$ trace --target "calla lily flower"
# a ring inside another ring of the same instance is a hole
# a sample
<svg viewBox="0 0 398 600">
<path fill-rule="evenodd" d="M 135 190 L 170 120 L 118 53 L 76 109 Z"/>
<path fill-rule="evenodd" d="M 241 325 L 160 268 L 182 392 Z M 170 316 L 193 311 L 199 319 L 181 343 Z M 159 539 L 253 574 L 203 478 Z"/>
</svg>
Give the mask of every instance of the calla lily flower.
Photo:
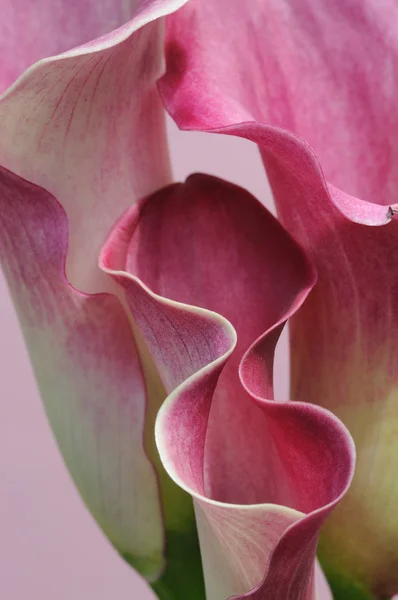
<svg viewBox="0 0 398 600">
<path fill-rule="evenodd" d="M 51 426 L 71 474 L 89 510 L 118 552 L 150 582 L 161 600 L 244 600 L 319 600 L 315 557 L 320 528 L 348 490 L 354 470 L 354 446 L 346 427 L 332 412 L 308 402 L 274 402 L 272 376 L 275 345 L 286 322 L 300 309 L 315 284 L 316 274 L 308 254 L 264 207 L 244 189 L 211 176 L 196 174 L 181 184 L 172 182 L 164 123 L 165 114 L 156 83 L 164 72 L 164 18 L 183 7 L 185 0 L 144 0 L 100 9 L 101 3 L 86 0 L 83 12 L 74 14 L 67 3 L 43 8 L 43 27 L 55 27 L 57 41 L 24 37 L 26 45 L 4 71 L 4 88 L 32 60 L 42 58 L 5 91 L 0 100 L 0 258 L 16 307 Z M 179 83 L 169 55 L 170 70 L 162 85 L 164 97 L 186 91 Z M 199 107 L 203 89 L 186 96 L 186 116 Z M 178 19 L 170 21 L 169 39 L 191 13 L 178 11 Z M 11 41 L 5 36 L 2 41 L 6 53 Z M 19 13 L 6 3 L 11 16 Z"/>
<path fill-rule="evenodd" d="M 321 540 L 321 558 L 332 580 L 335 598 L 389 598 L 398 591 L 397 446 L 398 409 L 396 341 L 398 273 L 394 263 L 398 226 L 393 217 L 397 200 L 398 149 L 395 140 L 398 123 L 396 104 L 398 85 L 398 3 L 375 0 L 332 1 L 254 0 L 249 9 L 238 0 L 222 0 L 218 2 L 191 2 L 167 22 L 167 72 L 160 86 L 165 104 L 181 128 L 210 131 L 244 137 L 258 144 L 281 220 L 290 233 L 301 243 L 316 266 L 319 281 L 301 310 L 293 317 L 291 330 L 292 398 L 325 406 L 341 418 L 352 432 L 358 451 L 358 467 L 350 492 L 328 522 Z"/>
</svg>

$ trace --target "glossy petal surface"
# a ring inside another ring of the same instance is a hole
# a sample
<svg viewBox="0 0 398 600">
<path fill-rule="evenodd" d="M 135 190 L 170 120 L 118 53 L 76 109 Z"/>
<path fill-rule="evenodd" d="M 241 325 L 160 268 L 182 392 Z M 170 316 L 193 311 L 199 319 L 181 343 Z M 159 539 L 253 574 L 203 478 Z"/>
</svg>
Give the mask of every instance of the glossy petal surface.
<svg viewBox="0 0 398 600">
<path fill-rule="evenodd" d="M 348 487 L 353 469 L 353 447 L 347 431 L 331 413 L 305 403 L 272 402 L 272 370 L 274 349 L 285 320 L 302 304 L 314 282 L 314 271 L 301 250 L 263 206 L 242 189 L 209 176 L 194 175 L 184 184 L 174 184 L 147 198 L 125 213 L 109 236 L 101 257 L 102 267 L 124 287 L 130 307 L 169 394 L 158 415 L 156 427 L 158 448 L 169 475 L 194 497 L 204 565 L 208 600 L 235 597 L 239 598 L 308 600 L 316 598 L 313 575 L 316 545 L 320 526 Z"/>
<path fill-rule="evenodd" d="M 215 3 L 192 2 L 168 22 L 168 72 L 160 87 L 168 109 L 182 128 L 211 130 L 246 137 L 259 145 L 281 219 L 286 227 L 308 251 L 317 268 L 320 281 L 300 312 L 292 321 L 293 397 L 330 407 L 350 427 L 358 448 L 358 468 L 352 489 L 327 526 L 322 545 L 323 558 L 335 580 L 335 597 L 344 598 L 350 594 L 388 596 L 398 590 L 397 570 L 398 524 L 395 508 L 398 496 L 396 481 L 397 381 L 398 366 L 395 356 L 397 312 L 396 294 L 398 278 L 392 259 L 397 237 L 396 222 L 388 224 L 393 214 L 388 205 L 397 201 L 397 147 L 395 142 L 398 120 L 395 108 L 397 92 L 398 43 L 396 3 L 389 0 L 318 3 L 313 0 L 252 2 L 250 11 L 242 10 L 242 4 L 235 0 Z M 334 185 L 326 184 L 323 173 Z"/>
</svg>

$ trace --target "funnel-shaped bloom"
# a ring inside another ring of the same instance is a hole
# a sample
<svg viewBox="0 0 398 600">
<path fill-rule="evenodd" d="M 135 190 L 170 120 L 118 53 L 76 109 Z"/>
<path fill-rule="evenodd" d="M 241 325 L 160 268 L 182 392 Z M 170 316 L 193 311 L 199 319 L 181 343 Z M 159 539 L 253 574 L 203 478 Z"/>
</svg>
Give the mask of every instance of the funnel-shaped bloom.
<svg viewBox="0 0 398 600">
<path fill-rule="evenodd" d="M 209 176 L 194 175 L 184 185 L 174 184 L 154 194 L 125 213 L 110 235 L 102 253 L 101 267 L 126 289 L 127 300 L 169 396 L 159 412 L 156 427 L 157 442 L 163 464 L 174 481 L 194 497 L 206 582 L 207 600 L 233 597 L 271 600 L 316 600 L 313 575 L 315 554 L 320 526 L 351 482 L 353 450 L 345 429 L 331 414 L 308 404 L 272 401 L 272 373 L 274 349 L 285 321 L 299 308 L 314 283 L 314 270 L 300 249 L 262 205 L 242 189 Z"/>
<path fill-rule="evenodd" d="M 291 332 L 293 369 L 292 398 L 327 406 L 347 424 L 356 441 L 359 464 L 351 491 L 326 527 L 321 548 L 325 564 L 334 578 L 336 598 L 345 598 L 356 591 L 385 598 L 398 591 L 397 445 L 398 417 L 398 364 L 395 346 L 398 317 L 398 271 L 394 259 L 398 233 L 398 223 L 390 221 L 394 211 L 388 205 L 397 202 L 398 178 L 398 113 L 395 106 L 398 93 L 398 4 L 390 0 L 363 0 L 320 2 L 316 0 L 256 0 L 247 5 L 237 0 L 214 2 L 191 2 L 167 22 L 167 74 L 160 87 L 168 109 L 182 128 L 218 131 L 248 138 L 259 145 L 281 219 L 291 233 L 305 246 L 318 270 L 319 282 L 293 323 Z M 326 183 L 320 165 L 333 185 Z"/>
<path fill-rule="evenodd" d="M 199 531 L 208 600 L 233 598 L 260 600 L 316 600 L 314 565 L 319 530 L 350 484 L 354 460 L 352 441 L 343 424 L 328 411 L 310 404 L 272 401 L 272 368 L 274 349 L 285 322 L 301 306 L 315 282 L 314 268 L 302 249 L 260 203 L 241 189 L 211 177 L 195 175 L 184 184 L 171 185 L 162 106 L 155 83 L 163 72 L 162 17 L 185 4 L 184 0 L 145 0 L 115 5 L 115 24 L 128 23 L 107 34 L 108 10 L 100 10 L 98 1 L 85 0 L 81 28 L 76 28 L 77 8 L 50 2 L 42 26 L 60 27 L 62 34 L 51 50 L 65 49 L 69 43 L 84 43 L 98 32 L 100 39 L 35 64 L 0 98 L 0 257 L 18 312 L 46 410 L 62 454 L 86 504 L 116 549 L 150 581 L 163 600 L 205 600 L 192 497 Z M 37 44 L 25 34 L 26 49 L 4 74 L 4 85 L 31 59 L 49 52 L 50 37 Z M 106 241 L 98 268 L 98 258 L 105 236 L 127 207 Z M 7 35 L 0 41 L 7 52 Z"/>
</svg>

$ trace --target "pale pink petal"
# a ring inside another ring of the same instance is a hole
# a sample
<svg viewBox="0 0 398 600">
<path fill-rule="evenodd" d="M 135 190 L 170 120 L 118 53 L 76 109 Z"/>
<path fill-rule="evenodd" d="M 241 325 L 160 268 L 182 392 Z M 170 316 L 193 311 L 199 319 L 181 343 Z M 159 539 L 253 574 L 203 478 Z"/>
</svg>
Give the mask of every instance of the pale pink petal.
<svg viewBox="0 0 398 600">
<path fill-rule="evenodd" d="M 321 568 L 318 561 L 316 561 L 315 570 L 315 577 L 317 593 L 316 600 L 334 600 L 328 583 L 324 573 Z"/>
<path fill-rule="evenodd" d="M 22 72 L 36 61 L 45 57 L 65 51 L 89 41 L 111 31 L 130 19 L 139 0 L 34 0 L 1 0 L 0 48 L 0 90 L 6 89 Z"/>
<path fill-rule="evenodd" d="M 154 85 L 163 68 L 162 16 L 179 7 L 183 0 L 152 0 L 126 5 L 127 24 L 95 41 L 33 65 L 0 99 L 1 229 L 1 263 L 10 285 L 48 416 L 67 464 L 83 498 L 109 539 L 131 564 L 152 582 L 162 574 L 162 585 L 169 594 L 169 569 L 164 572 L 165 524 L 167 532 L 167 558 L 185 563 L 170 540 L 169 531 L 182 538 L 180 554 L 184 551 L 184 534 L 189 538 L 189 549 L 194 554 L 196 538 L 192 502 L 165 474 L 156 452 L 153 429 L 158 399 L 147 394 L 134 339 L 131 320 L 117 297 L 104 292 L 115 284 L 98 270 L 98 250 L 115 218 L 140 195 L 170 180 L 163 111 Z M 173 504 L 173 513 L 166 511 L 166 493 L 168 505 Z M 198 564 L 197 554 L 188 558 Z M 65 261 L 69 271 L 66 278 Z"/>
<path fill-rule="evenodd" d="M 89 296 L 77 291 L 65 280 L 64 267 L 68 236 L 68 226 L 64 211 L 55 199 L 45 191 L 0 168 L 0 256 L 24 333 L 42 397 L 57 441 L 73 478 L 86 504 L 114 546 L 147 577 L 153 580 L 163 566 L 163 530 L 155 472 L 144 452 L 143 437 L 145 414 L 145 386 L 128 320 L 117 298 L 107 294 Z"/>
<path fill-rule="evenodd" d="M 398 366 L 396 349 L 398 271 L 394 262 L 398 226 L 394 221 L 386 227 L 394 213 L 398 187 L 398 161 L 396 100 L 398 93 L 398 4 L 392 0 L 354 0 L 350 2 L 328 2 L 280 0 L 253 1 L 248 11 L 239 0 L 222 0 L 216 3 L 191 2 L 168 21 L 167 48 L 168 71 L 160 86 L 167 107 L 181 127 L 227 133 L 248 138 L 259 145 L 280 216 L 285 226 L 308 251 L 318 270 L 319 282 L 298 316 L 293 319 L 292 334 L 293 378 L 292 397 L 329 407 L 350 427 L 358 449 L 358 470 L 350 493 L 327 525 L 321 547 L 323 561 L 333 581 L 335 596 L 343 598 L 358 591 L 389 597 L 398 591 L 397 455 Z M 331 184 L 326 184 L 321 166 Z"/>
<path fill-rule="evenodd" d="M 111 225 L 125 208 L 138 198 L 170 181 L 169 162 L 164 124 L 164 113 L 154 84 L 163 71 L 163 23 L 161 17 L 182 5 L 187 0 L 142 0 L 134 4 L 126 18 L 132 19 L 120 28 L 90 43 L 57 56 L 45 59 L 31 67 L 0 99 L 0 164 L 17 174 L 45 188 L 57 198 L 66 211 L 69 223 L 70 239 L 67 261 L 68 278 L 77 287 L 86 291 L 102 291 L 109 283 L 96 268 L 98 251 Z"/>
<path fill-rule="evenodd" d="M 242 189 L 209 176 L 194 175 L 184 184 L 175 184 L 153 194 L 125 213 L 109 236 L 101 257 L 101 266 L 124 287 L 130 307 L 169 395 L 158 415 L 156 428 L 159 453 L 170 476 L 194 497 L 204 565 L 208 600 L 221 600 L 231 596 L 279 600 L 315 600 L 314 560 L 319 530 L 326 517 L 347 489 L 352 475 L 354 450 L 348 432 L 331 413 L 304 403 L 273 402 L 272 397 L 272 369 L 274 349 L 285 320 L 299 308 L 315 281 L 314 271 L 302 251 L 260 203 Z"/>
</svg>

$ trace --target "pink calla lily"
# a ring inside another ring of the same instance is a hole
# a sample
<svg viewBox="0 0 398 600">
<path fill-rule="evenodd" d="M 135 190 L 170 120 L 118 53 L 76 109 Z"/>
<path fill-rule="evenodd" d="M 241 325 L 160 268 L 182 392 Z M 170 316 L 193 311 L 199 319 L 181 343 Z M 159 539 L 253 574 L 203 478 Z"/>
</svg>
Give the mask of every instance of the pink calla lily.
<svg viewBox="0 0 398 600">
<path fill-rule="evenodd" d="M 216 2 L 191 2 L 167 22 L 167 73 L 160 86 L 165 104 L 181 128 L 211 131 L 244 137 L 258 144 L 282 222 L 308 252 L 316 266 L 319 280 L 305 305 L 292 320 L 291 347 L 293 368 L 292 397 L 328 407 L 347 424 L 354 437 L 358 451 L 358 468 L 350 493 L 325 527 L 320 552 L 334 585 L 335 598 L 389 598 L 398 591 L 398 524 L 395 507 L 398 497 L 396 481 L 397 385 L 398 368 L 395 350 L 398 278 L 393 259 L 398 225 L 392 218 L 396 201 L 398 156 L 395 135 L 398 128 L 396 101 L 398 86 L 398 7 L 396 2 L 371 0 L 319 2 L 314 0 L 255 0 L 247 11 L 239 0 Z"/>
<path fill-rule="evenodd" d="M 0 257 L 19 316 L 46 410 L 63 456 L 85 502 L 114 547 L 148 580 L 161 600 L 228 600 L 317 600 L 315 553 L 321 526 L 349 488 L 353 473 L 355 452 L 350 435 L 340 420 L 323 408 L 304 402 L 274 402 L 272 376 L 274 349 L 285 323 L 303 304 L 315 283 L 315 270 L 305 251 L 256 199 L 239 187 L 206 175 L 194 175 L 183 184 L 172 184 L 164 123 L 164 112 L 156 84 L 163 71 L 163 18 L 185 5 L 187 0 L 158 0 L 133 2 L 125 16 L 125 2 L 115 8 L 112 24 L 94 2 L 85 1 L 87 16 L 81 30 L 72 27 L 59 6 L 44 18 L 67 29 L 74 43 L 86 44 L 39 62 L 27 70 L 0 98 Z M 6 85 L 27 62 L 21 54 L 4 75 Z M 172 61 L 168 79 L 162 82 L 166 100 L 176 81 Z M 31 58 L 40 58 L 49 51 L 49 40 L 36 45 Z M 53 52 L 68 48 L 69 34 L 54 42 Z M 201 95 L 185 97 L 187 116 Z M 200 539 L 206 591 L 203 587 L 197 532 Z M 189 13 L 183 13 L 169 25 L 177 27 Z M 287 146 L 286 157 L 297 158 Z M 110 33 L 107 24 L 121 26 Z M 25 48 L 30 54 L 33 37 Z"/>
<path fill-rule="evenodd" d="M 104 248 L 100 264 L 125 287 L 128 302 L 169 395 L 157 418 L 156 433 L 161 460 L 174 481 L 194 497 L 205 573 L 208 600 L 232 597 L 279 600 L 314 599 L 316 592 L 313 577 L 314 559 L 319 529 L 351 480 L 353 449 L 341 424 L 331 415 L 307 404 L 272 402 L 272 372 L 274 348 L 286 320 L 302 304 L 314 282 L 314 271 L 302 253 L 273 217 L 244 190 L 207 176 L 195 175 L 184 183 L 166 187 L 126 213 L 112 232 Z M 250 430 L 250 443 L 245 434 Z"/>
<path fill-rule="evenodd" d="M 167 496 L 176 508 L 164 516 L 165 502 L 160 500 L 158 479 L 163 474 L 152 466 L 157 454 L 151 439 L 144 441 L 146 416 L 152 409 L 128 316 L 115 296 L 106 294 L 113 286 L 97 267 L 99 250 L 110 227 L 123 210 L 142 195 L 168 183 L 171 177 L 164 123 L 164 113 L 154 84 L 162 72 L 162 16 L 183 4 L 177 1 L 131 3 L 130 22 L 92 42 L 86 36 L 96 34 L 94 27 L 87 29 L 92 17 L 96 25 L 99 3 L 92 1 L 92 14 L 84 13 L 84 30 L 73 39 L 90 43 L 33 65 L 4 93 L 0 101 L 0 164 L 14 174 L 2 170 L 1 227 L 1 263 L 10 285 L 47 412 L 57 440 L 70 471 L 87 505 L 112 543 L 149 581 L 158 580 L 164 569 L 164 548 L 166 541 L 174 553 L 191 553 L 193 562 L 198 562 L 197 538 L 190 498 L 166 480 Z M 55 19 L 68 20 L 69 2 L 65 2 L 63 11 L 53 13 Z M 200 567 L 190 574 L 200 593 Z M 108 14 L 104 12 L 105 22 L 98 26 L 98 33 L 105 34 Z M 15 175 L 46 188 L 46 192 L 19 179 Z M 173 539 L 178 536 L 179 543 L 175 552 Z"/>
</svg>

